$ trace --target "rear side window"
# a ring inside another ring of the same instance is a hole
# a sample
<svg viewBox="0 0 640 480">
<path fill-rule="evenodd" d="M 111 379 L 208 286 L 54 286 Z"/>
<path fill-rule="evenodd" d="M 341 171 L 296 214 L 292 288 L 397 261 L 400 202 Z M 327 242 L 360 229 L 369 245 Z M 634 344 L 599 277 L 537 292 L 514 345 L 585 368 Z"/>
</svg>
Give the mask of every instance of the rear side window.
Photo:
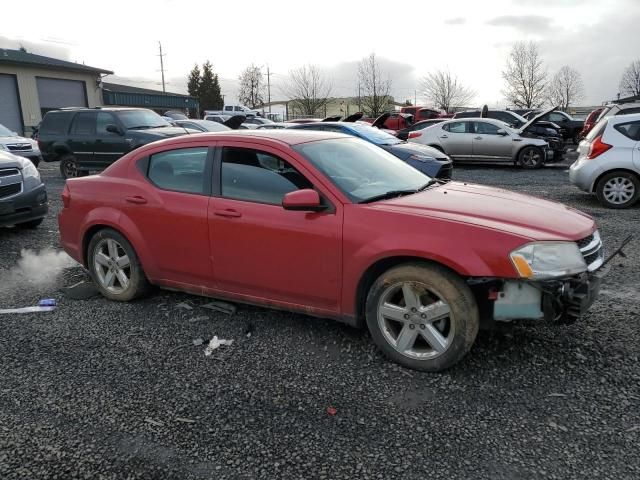
<svg viewBox="0 0 640 480">
<path fill-rule="evenodd" d="M 466 133 L 466 122 L 454 122 L 443 125 L 442 129 L 453 133 Z"/>
<path fill-rule="evenodd" d="M 640 121 L 633 122 L 621 123 L 614 126 L 614 128 L 628 138 L 636 141 L 640 141 Z"/>
<path fill-rule="evenodd" d="M 208 194 L 209 190 L 208 157 L 208 148 L 204 147 L 171 150 L 151 155 L 149 162 L 148 178 L 157 186 L 162 189 L 195 194 Z"/>
<path fill-rule="evenodd" d="M 225 147 L 223 151 L 222 161 L 221 192 L 223 197 L 238 200 L 269 204 L 280 205 L 285 194 L 300 189 L 313 188 L 312 184 L 300 173 L 286 161 L 267 153 L 251 149 Z"/>
<path fill-rule="evenodd" d="M 68 129 L 70 119 L 72 115 L 71 113 L 63 112 L 52 112 L 46 114 L 39 129 L 39 135 L 54 134 L 65 134 Z"/>
</svg>

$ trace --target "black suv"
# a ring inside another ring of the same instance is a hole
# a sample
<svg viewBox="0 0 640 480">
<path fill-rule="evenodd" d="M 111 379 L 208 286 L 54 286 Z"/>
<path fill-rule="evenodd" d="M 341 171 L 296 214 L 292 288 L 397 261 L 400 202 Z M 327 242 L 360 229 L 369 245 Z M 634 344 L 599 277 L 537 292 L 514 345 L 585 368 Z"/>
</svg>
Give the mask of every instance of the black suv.
<svg viewBox="0 0 640 480">
<path fill-rule="evenodd" d="M 180 127 L 173 127 L 159 115 L 149 109 L 129 108 L 101 108 L 75 108 L 55 110 L 47 112 L 39 128 L 38 143 L 45 162 L 60 161 L 61 175 L 65 178 L 87 175 L 91 170 L 102 170 L 130 151 L 156 140 L 197 132 Z"/>
<path fill-rule="evenodd" d="M 576 145 L 581 141 L 580 134 L 584 126 L 584 121 L 575 119 L 566 113 L 558 110 L 547 113 L 540 118 L 542 120 L 552 122 L 560 126 L 562 130 L 563 138 L 566 140 L 572 140 Z M 524 116 L 529 119 L 540 113 L 533 111 Z"/>
</svg>

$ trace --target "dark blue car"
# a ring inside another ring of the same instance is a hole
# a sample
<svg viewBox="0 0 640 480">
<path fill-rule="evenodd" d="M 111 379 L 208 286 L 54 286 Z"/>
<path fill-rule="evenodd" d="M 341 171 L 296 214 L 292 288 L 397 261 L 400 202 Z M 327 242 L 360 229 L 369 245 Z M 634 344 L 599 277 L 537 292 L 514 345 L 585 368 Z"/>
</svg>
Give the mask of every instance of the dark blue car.
<svg viewBox="0 0 640 480">
<path fill-rule="evenodd" d="M 403 141 L 379 129 L 363 123 L 347 122 L 317 122 L 313 123 L 293 125 L 287 128 L 338 132 L 358 137 L 379 146 L 432 178 L 445 179 L 450 179 L 452 175 L 452 161 L 447 155 L 440 151 L 428 146 Z"/>
</svg>

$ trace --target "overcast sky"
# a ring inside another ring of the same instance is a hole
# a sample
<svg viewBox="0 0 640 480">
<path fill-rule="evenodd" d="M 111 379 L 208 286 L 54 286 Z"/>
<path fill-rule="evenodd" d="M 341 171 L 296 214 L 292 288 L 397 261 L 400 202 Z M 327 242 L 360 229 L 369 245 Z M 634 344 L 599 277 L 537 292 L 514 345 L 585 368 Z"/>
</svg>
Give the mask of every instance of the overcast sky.
<svg viewBox="0 0 640 480">
<path fill-rule="evenodd" d="M 269 65 L 272 75 L 272 100 L 281 97 L 279 86 L 286 82 L 288 71 L 308 62 L 319 65 L 332 77 L 336 95 L 354 95 L 357 63 L 363 57 L 374 51 L 392 82 L 392 93 L 398 100 L 413 99 L 416 90 L 420 102 L 419 80 L 431 70 L 447 68 L 477 92 L 475 104 L 504 105 L 501 72 L 510 47 L 518 40 L 537 40 L 550 74 L 565 64 L 582 73 L 586 96 L 581 104 L 592 105 L 617 96 L 619 80 L 625 67 L 640 54 L 640 0 L 500 0 L 481 2 L 472 0 L 388 1 L 323 0 L 319 1 L 269 0 L 211 1 L 198 0 L 110 1 L 104 2 L 32 0 L 27 3 L 3 2 L 2 17 L 21 21 L 3 21 L 0 31 L 0 47 L 15 48 L 21 44 L 31 51 L 114 71 L 116 75 L 104 79 L 149 88 L 160 88 L 158 40 L 163 44 L 168 91 L 186 92 L 186 77 L 194 64 L 210 60 L 219 76 L 226 99 L 235 97 L 238 75 L 248 64 Z"/>
</svg>

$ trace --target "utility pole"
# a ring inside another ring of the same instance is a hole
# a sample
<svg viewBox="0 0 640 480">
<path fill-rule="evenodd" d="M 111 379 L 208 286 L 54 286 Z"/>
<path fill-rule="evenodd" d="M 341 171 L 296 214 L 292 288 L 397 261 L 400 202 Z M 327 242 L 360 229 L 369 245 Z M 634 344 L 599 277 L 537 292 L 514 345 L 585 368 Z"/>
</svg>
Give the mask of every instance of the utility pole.
<svg viewBox="0 0 640 480">
<path fill-rule="evenodd" d="M 165 86 L 164 68 L 163 63 L 163 57 L 166 55 L 162 53 L 162 48 L 160 40 L 159 43 L 159 53 L 161 70 L 162 82 L 162 87 L 163 93 L 166 93 Z"/>
<path fill-rule="evenodd" d="M 361 85 L 359 81 L 358 86 L 358 111 L 362 111 L 361 104 Z"/>
<path fill-rule="evenodd" d="M 417 90 L 414 90 L 414 106 L 417 106 Z"/>
<path fill-rule="evenodd" d="M 268 97 L 268 103 L 269 113 L 271 113 L 271 106 L 270 87 L 270 72 L 268 64 L 267 66 L 267 77 Z"/>
</svg>

